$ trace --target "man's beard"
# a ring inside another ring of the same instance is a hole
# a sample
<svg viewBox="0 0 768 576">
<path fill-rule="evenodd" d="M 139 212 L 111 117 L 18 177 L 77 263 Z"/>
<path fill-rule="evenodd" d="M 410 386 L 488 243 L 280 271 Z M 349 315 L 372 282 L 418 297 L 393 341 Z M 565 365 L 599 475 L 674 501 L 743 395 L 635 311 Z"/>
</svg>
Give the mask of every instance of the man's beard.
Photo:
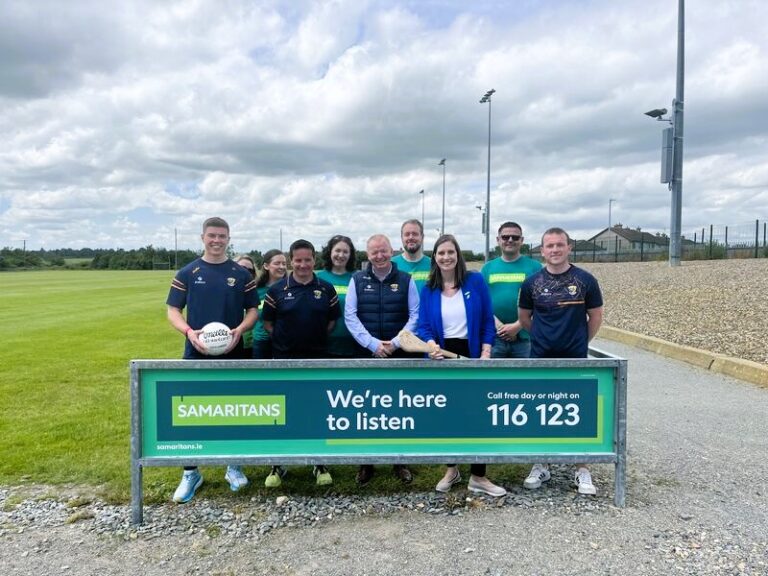
<svg viewBox="0 0 768 576">
<path fill-rule="evenodd" d="M 421 244 L 417 244 L 416 246 L 410 247 L 406 245 L 404 248 L 405 251 L 410 254 L 413 255 L 419 252 L 421 248 Z"/>
</svg>

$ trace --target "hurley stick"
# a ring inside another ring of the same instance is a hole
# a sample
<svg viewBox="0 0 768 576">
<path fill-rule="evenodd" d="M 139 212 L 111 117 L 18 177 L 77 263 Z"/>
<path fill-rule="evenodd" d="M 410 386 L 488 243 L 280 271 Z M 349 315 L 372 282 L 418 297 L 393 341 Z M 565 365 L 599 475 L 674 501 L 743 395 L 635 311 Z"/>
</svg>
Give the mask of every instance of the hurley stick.
<svg viewBox="0 0 768 576">
<path fill-rule="evenodd" d="M 432 352 L 432 348 L 425 342 L 408 330 L 401 330 L 398 335 L 401 347 L 408 352 L 419 352 L 428 354 Z M 440 349 L 443 355 L 448 358 L 463 358 L 462 356 L 446 350 Z"/>
</svg>

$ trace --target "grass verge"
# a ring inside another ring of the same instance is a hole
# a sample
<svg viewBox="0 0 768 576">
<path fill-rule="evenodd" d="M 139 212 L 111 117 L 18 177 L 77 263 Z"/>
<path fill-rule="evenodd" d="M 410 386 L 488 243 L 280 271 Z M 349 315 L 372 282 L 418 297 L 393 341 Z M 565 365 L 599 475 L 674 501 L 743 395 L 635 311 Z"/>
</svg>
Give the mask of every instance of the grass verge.
<svg viewBox="0 0 768 576">
<path fill-rule="evenodd" d="M 0 275 L 0 325 L 4 326 L 3 343 L 0 353 L 0 433 L 4 447 L 0 465 L 0 484 L 82 485 L 97 489 L 100 496 L 115 504 L 128 502 L 130 494 L 130 436 L 129 359 L 180 358 L 183 344 L 182 337 L 171 328 L 166 320 L 164 303 L 173 272 L 164 271 L 37 271 Z M 390 466 L 378 466 L 373 481 L 363 489 L 355 484 L 356 466 L 332 466 L 333 487 L 316 487 L 310 466 L 293 466 L 280 489 L 269 492 L 262 486 L 269 467 L 245 467 L 252 484 L 237 494 L 230 493 L 223 468 L 203 467 L 205 482 L 203 493 L 208 497 L 240 499 L 261 494 L 319 495 L 331 492 L 383 494 L 405 491 L 431 491 L 443 474 L 442 466 L 414 466 L 415 479 L 409 487 L 392 477 Z M 178 468 L 147 468 L 144 474 L 145 502 L 156 502 L 169 500 L 181 476 Z M 501 465 L 489 467 L 489 477 L 508 486 L 521 482 L 526 471 L 521 466 Z"/>
</svg>

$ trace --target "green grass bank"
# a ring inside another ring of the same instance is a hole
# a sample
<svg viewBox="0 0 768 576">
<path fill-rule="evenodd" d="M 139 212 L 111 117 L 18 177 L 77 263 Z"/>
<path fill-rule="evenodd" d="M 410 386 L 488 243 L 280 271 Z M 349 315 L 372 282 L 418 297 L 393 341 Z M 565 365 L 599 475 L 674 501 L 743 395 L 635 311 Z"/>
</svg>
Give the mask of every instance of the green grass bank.
<svg viewBox="0 0 768 576">
<path fill-rule="evenodd" d="M 0 463 L 0 485 L 37 484 L 87 486 L 109 501 L 125 503 L 130 499 L 130 408 L 128 363 L 131 359 L 180 358 L 184 339 L 167 323 L 164 303 L 173 273 L 166 271 L 69 271 L 63 270 L 0 274 L 0 323 L 4 332 L 0 349 L 0 433 L 3 448 Z M 432 490 L 444 471 L 441 466 L 414 466 L 415 482 L 406 489 L 390 475 L 390 467 L 382 466 L 366 492 L 385 493 L 403 490 Z M 152 468 L 145 470 L 145 498 L 149 502 L 169 499 L 181 475 L 178 468 Z M 280 493 L 315 494 L 327 491 L 315 486 L 310 467 L 292 467 Z M 224 468 L 204 468 L 206 497 L 244 498 L 244 493 L 231 494 L 223 478 Z M 356 493 L 361 490 L 355 485 L 355 466 L 333 466 L 334 491 Z M 492 466 L 488 473 L 493 480 L 509 484 L 522 481 L 524 466 Z M 244 491 L 246 495 L 262 493 L 267 467 L 250 467 L 245 470 L 253 483 Z"/>
</svg>

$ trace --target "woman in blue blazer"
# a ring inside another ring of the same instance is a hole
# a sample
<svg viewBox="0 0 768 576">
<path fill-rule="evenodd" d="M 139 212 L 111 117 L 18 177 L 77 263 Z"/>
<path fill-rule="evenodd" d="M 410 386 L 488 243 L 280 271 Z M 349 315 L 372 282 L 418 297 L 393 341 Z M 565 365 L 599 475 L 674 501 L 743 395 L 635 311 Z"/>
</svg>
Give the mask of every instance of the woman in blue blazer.
<svg viewBox="0 0 768 576">
<path fill-rule="evenodd" d="M 457 241 L 452 235 L 442 235 L 436 242 L 432 253 L 430 277 L 421 292 L 417 332 L 420 338 L 427 342 L 434 350 L 428 355 L 435 360 L 443 359 L 440 348 L 471 358 L 489 359 L 495 336 L 495 327 L 489 290 L 481 274 L 477 272 L 468 271 Z M 486 464 L 472 464 L 468 487 L 470 491 L 500 497 L 506 495 L 506 490 L 486 479 Z M 449 492 L 453 484 L 462 480 L 457 465 L 448 465 L 445 475 L 437 485 L 436 491 Z"/>
</svg>

